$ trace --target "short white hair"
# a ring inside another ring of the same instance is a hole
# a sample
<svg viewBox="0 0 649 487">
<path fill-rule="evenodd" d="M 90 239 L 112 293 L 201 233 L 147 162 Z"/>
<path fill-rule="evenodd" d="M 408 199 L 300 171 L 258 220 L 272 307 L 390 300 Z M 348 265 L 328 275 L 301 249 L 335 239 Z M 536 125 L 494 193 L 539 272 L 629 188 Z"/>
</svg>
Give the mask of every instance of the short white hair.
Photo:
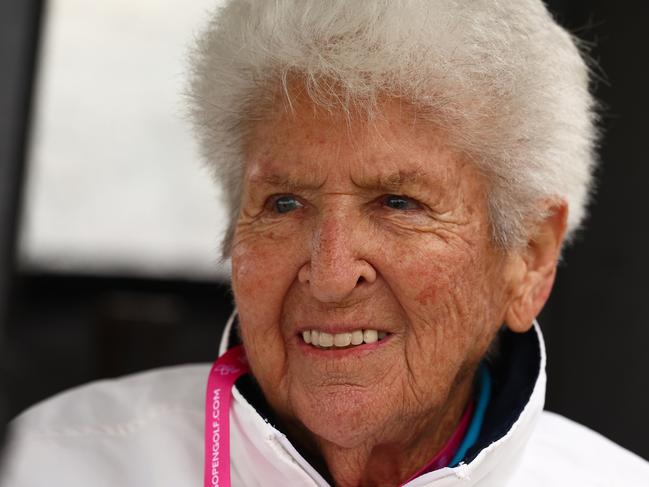
<svg viewBox="0 0 649 487">
<path fill-rule="evenodd" d="M 594 100 L 589 91 L 589 70 L 576 40 L 556 23 L 540 0 L 231 0 L 216 11 L 197 40 L 190 57 L 189 111 L 203 154 L 225 192 L 231 225 L 223 246 L 227 256 L 234 226 L 239 213 L 247 129 L 260 116 L 259 107 L 267 106 L 282 90 L 289 97 L 288 80 L 300 78 L 315 103 L 326 104 L 337 99 L 341 109 L 360 106 L 372 110 L 380 96 L 395 97 L 411 102 L 420 117 L 441 128 L 452 146 L 467 154 L 490 179 L 489 207 L 494 240 L 505 248 L 526 244 L 532 226 L 544 216 L 538 202 L 550 197 L 568 202 L 568 239 L 581 227 L 592 187 L 597 133 Z"/>
</svg>

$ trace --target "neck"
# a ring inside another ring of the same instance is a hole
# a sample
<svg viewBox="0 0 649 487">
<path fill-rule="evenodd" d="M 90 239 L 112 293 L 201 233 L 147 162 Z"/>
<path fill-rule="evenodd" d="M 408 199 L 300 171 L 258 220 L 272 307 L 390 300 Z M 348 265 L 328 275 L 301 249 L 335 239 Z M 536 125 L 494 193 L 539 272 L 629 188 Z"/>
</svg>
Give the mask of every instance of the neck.
<svg viewBox="0 0 649 487">
<path fill-rule="evenodd" d="M 390 434 L 390 438 L 370 439 L 352 448 L 342 447 L 332 442 L 327 441 L 293 425 L 286 425 L 291 437 L 310 458 L 314 466 L 321 472 L 326 472 L 333 484 L 342 487 L 367 487 L 385 485 L 400 485 L 408 480 L 427 464 L 444 446 L 457 427 L 463 413 L 472 397 L 473 389 L 473 374 L 462 383 L 456 386 L 455 393 L 439 411 L 431 411 L 426 417 L 414 422 L 408 421 L 398 434 Z"/>
</svg>

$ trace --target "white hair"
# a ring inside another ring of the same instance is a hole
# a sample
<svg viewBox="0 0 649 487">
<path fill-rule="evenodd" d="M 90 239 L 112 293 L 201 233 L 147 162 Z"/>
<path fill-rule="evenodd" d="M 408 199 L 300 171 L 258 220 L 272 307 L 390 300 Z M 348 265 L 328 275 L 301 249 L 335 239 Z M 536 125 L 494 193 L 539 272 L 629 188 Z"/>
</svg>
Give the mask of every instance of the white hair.
<svg viewBox="0 0 649 487">
<path fill-rule="evenodd" d="M 298 77 L 315 103 L 325 105 L 336 99 L 342 109 L 361 106 L 371 111 L 379 96 L 396 97 L 412 103 L 419 117 L 441 128 L 453 146 L 469 156 L 490 179 L 489 207 L 494 240 L 507 249 L 525 243 L 535 222 L 544 216 L 538 202 L 550 197 L 568 202 L 568 238 L 574 234 L 584 219 L 592 184 L 597 133 L 594 100 L 589 91 L 589 71 L 573 37 L 554 22 L 541 0 L 233 0 L 217 10 L 198 39 L 190 57 L 189 104 L 191 118 L 199 138 L 202 152 L 224 190 L 231 217 L 230 228 L 223 247 L 227 255 L 234 223 L 238 217 L 247 129 L 280 91 L 289 97 L 288 80 Z"/>
</svg>

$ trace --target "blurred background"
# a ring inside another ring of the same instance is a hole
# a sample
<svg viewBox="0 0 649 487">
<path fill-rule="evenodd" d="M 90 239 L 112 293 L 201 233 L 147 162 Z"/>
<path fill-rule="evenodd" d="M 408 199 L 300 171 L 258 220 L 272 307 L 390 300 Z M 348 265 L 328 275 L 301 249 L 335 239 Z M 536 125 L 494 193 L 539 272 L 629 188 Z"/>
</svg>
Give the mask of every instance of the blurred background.
<svg viewBox="0 0 649 487">
<path fill-rule="evenodd" d="M 219 263 L 218 246 L 225 222 L 218 194 L 203 168 L 183 114 L 184 57 L 194 35 L 218 0 L 141 0 L 2 0 L 0 7 L 0 407 L 1 425 L 25 408 L 61 390 L 94 380 L 161 366 L 215 359 L 219 335 L 231 308 L 226 265 Z M 646 182 L 649 178 L 644 117 L 649 110 L 646 27 L 649 3 L 602 0 L 553 0 L 547 3 L 561 24 L 585 40 L 596 63 L 597 95 L 606 104 L 598 190 L 586 231 L 566 253 L 551 300 L 540 318 L 548 344 L 548 408 L 585 424 L 648 459 L 649 361 L 649 232 Z"/>
</svg>

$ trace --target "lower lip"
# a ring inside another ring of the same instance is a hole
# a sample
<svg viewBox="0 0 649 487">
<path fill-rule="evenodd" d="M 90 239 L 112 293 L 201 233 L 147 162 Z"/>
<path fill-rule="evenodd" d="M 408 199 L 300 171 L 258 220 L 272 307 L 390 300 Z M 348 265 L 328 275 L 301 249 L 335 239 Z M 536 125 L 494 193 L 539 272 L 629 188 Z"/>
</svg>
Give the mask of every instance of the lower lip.
<svg viewBox="0 0 649 487">
<path fill-rule="evenodd" d="M 319 348 L 305 342 L 304 341 L 301 336 L 296 336 L 298 348 L 304 353 L 311 356 L 325 358 L 341 358 L 356 355 L 364 355 L 376 351 L 390 342 L 393 336 L 394 335 L 389 335 L 384 338 L 375 342 L 366 345 L 366 343 L 348 348 Z"/>
</svg>

